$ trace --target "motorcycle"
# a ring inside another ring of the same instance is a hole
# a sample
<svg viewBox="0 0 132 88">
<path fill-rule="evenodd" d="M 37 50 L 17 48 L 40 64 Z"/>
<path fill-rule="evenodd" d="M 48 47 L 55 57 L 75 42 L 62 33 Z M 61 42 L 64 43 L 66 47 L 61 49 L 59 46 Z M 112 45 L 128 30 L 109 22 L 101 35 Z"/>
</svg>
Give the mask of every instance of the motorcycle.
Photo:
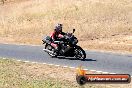
<svg viewBox="0 0 132 88">
<path fill-rule="evenodd" d="M 60 56 L 69 57 L 73 57 L 77 59 L 85 60 L 86 56 L 86 54 L 84 50 L 79 46 L 77 45 L 78 41 L 78 39 L 72 34 L 76 31 L 75 30 L 74 28 L 72 33 L 66 33 L 63 38 L 60 39 L 60 41 L 54 41 L 55 44 L 59 44 L 58 45 L 60 49 L 59 48 L 57 55 L 55 52 L 55 48 L 51 45 L 52 41 L 51 37 L 50 36 L 46 36 L 42 41 L 43 41 L 43 44 L 45 44 L 45 49 L 43 49 L 44 51 L 48 53 L 51 57 L 56 57 Z"/>
</svg>

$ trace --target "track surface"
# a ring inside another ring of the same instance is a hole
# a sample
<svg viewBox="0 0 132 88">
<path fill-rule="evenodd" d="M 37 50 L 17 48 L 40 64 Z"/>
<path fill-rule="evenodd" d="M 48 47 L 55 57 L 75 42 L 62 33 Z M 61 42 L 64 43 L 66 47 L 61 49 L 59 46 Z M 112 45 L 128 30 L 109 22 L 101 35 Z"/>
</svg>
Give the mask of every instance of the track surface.
<svg viewBox="0 0 132 88">
<path fill-rule="evenodd" d="M 83 66 L 83 68 L 90 70 L 96 70 L 105 72 L 116 73 L 124 73 L 132 75 L 132 55 L 122 55 L 118 54 L 106 53 L 91 51 L 86 51 L 87 57 L 85 61 L 71 59 L 69 58 L 52 58 L 46 53 L 42 50 L 45 47 L 43 46 L 38 46 L 22 45 L 4 44 L 0 44 L 0 57 L 20 59 L 20 60 L 27 61 L 39 62 L 42 63 L 55 64 L 64 66 L 77 67 L 81 65 Z"/>
</svg>

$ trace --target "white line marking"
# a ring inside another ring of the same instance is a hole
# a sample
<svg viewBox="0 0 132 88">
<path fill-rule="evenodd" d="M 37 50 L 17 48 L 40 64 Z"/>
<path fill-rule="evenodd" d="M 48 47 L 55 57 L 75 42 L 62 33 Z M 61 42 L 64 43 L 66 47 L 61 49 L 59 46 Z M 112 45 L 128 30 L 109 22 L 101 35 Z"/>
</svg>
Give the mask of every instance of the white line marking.
<svg viewBox="0 0 132 88">
<path fill-rule="evenodd" d="M 68 67 L 71 68 L 76 68 L 74 67 Z"/>
<path fill-rule="evenodd" d="M 30 62 L 34 64 L 39 63 L 37 62 Z"/>
<path fill-rule="evenodd" d="M 85 70 L 89 70 L 87 69 L 82 69 Z"/>
<path fill-rule="evenodd" d="M 27 63 L 31 61 L 23 61 Z"/>
<path fill-rule="evenodd" d="M 47 64 L 51 66 L 55 64 Z"/>
<path fill-rule="evenodd" d="M 62 66 L 66 68 L 67 67 L 69 66 Z"/>
<path fill-rule="evenodd" d="M 23 60 L 16 60 L 20 62 L 21 61 Z"/>
<path fill-rule="evenodd" d="M 108 74 L 110 72 L 101 72 L 104 74 Z"/>
<path fill-rule="evenodd" d="M 101 73 L 103 71 L 96 71 L 97 73 Z"/>
<path fill-rule="evenodd" d="M 92 71 L 97 71 L 95 70 L 89 70 Z"/>
<path fill-rule="evenodd" d="M 45 64 L 47 63 L 43 63 L 41 64 Z"/>
<path fill-rule="evenodd" d="M 58 67 L 59 66 L 61 65 L 54 65 Z"/>
<path fill-rule="evenodd" d="M 8 58 L 4 58 L 2 59 L 6 59 Z"/>
<path fill-rule="evenodd" d="M 100 71 L 92 70 L 89 71 L 94 71 L 98 73 L 102 73 L 106 74 L 110 73 L 108 74 L 115 74 L 117 73 L 112 73 Z M 24 62 L 25 62 L 38 63 L 40 62 L 35 62 L 27 61 L 23 61 Z M 58 67 L 59 66 L 61 65 L 48 64 L 49 65 L 53 65 Z M 69 68 L 75 69 L 79 69 L 80 68 L 70 67 Z M 48 63 L 39 63 L 42 64 L 46 64 Z M 69 66 L 61 66 L 63 67 L 67 67 Z M 18 61 L 22 61 L 22 60 L 16 60 Z M 1 58 L 4 59 L 8 59 L 6 58 Z M 85 70 L 89 70 L 87 69 L 82 69 Z M 13 59 L 15 60 L 17 59 Z M 132 76 L 131 75 L 131 77 L 132 77 Z"/>
<path fill-rule="evenodd" d="M 115 73 L 109 73 L 112 74 L 117 74 Z"/>
</svg>

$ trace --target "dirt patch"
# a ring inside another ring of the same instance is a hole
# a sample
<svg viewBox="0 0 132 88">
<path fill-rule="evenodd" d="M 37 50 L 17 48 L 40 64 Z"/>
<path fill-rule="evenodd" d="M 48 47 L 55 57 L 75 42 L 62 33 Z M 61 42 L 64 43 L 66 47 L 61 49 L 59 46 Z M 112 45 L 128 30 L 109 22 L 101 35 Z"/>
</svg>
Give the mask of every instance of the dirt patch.
<svg viewBox="0 0 132 88">
<path fill-rule="evenodd" d="M 132 41 L 131 37 L 132 37 L 131 35 L 117 35 L 119 36 L 114 36 L 113 38 L 113 36 L 106 38 L 93 39 L 92 41 L 92 39 L 88 41 L 80 41 L 79 44 L 85 48 L 91 50 L 97 50 L 100 51 L 98 50 L 102 51 L 106 52 L 104 51 L 108 52 L 107 51 L 113 52 L 124 53 L 131 54 L 132 52 Z"/>
<path fill-rule="evenodd" d="M 92 50 L 98 50 L 130 53 L 132 52 L 132 37 L 131 39 L 132 33 L 132 16 L 131 18 L 132 12 L 132 7 L 131 0 L 126 0 L 128 1 L 122 0 L 79 0 L 81 1 L 75 0 L 53 0 L 41 0 L 37 1 L 33 0 L 7 0 L 5 4 L 6 5 L 0 5 L 0 43 L 7 43 L 28 44 L 38 44 L 38 45 L 42 44 L 41 40 L 43 36 L 48 35 L 52 32 L 56 23 L 63 23 L 65 32 L 71 31 L 74 27 L 76 30 L 75 35 L 79 40 L 79 45 L 80 45 L 84 48 Z"/>
</svg>

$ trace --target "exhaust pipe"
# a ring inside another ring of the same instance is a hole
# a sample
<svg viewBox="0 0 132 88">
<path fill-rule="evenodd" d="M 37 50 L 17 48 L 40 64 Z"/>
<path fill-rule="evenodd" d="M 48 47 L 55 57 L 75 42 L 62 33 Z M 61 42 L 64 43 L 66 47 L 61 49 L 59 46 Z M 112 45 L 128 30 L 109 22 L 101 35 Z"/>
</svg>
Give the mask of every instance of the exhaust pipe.
<svg viewBox="0 0 132 88">
<path fill-rule="evenodd" d="M 48 53 L 54 54 L 54 52 L 47 49 L 44 49 L 42 50 Z"/>
</svg>

